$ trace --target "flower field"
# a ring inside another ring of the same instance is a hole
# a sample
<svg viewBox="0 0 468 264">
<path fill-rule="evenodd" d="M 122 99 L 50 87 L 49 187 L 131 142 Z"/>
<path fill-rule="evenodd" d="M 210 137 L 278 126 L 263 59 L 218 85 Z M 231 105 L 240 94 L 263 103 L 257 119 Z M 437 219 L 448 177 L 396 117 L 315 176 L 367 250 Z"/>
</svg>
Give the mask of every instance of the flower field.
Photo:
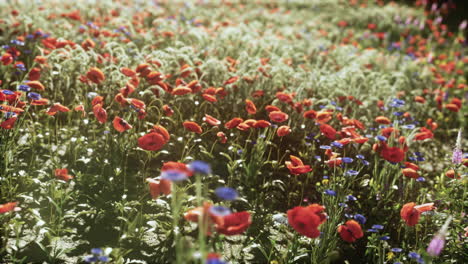
<svg viewBox="0 0 468 264">
<path fill-rule="evenodd" d="M 432 1 L 394 2 L 379 0 L 199 1 L 88 0 L 78 1 L 0 1 L 0 263 L 269 263 L 465 263 L 468 259 L 468 173 L 467 134 L 468 65 L 466 20 L 451 27 L 444 22 L 456 8 L 455 3 L 437 4 Z"/>
</svg>

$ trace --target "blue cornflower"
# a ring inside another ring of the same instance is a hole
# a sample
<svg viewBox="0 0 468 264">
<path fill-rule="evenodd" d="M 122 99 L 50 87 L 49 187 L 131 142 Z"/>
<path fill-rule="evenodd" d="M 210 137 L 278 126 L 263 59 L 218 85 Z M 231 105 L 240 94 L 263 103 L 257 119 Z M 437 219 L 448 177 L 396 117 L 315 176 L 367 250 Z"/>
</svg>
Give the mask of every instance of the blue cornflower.
<svg viewBox="0 0 468 264">
<path fill-rule="evenodd" d="M 14 92 L 9 90 L 2 90 L 1 92 L 6 95 L 14 95 Z"/>
<path fill-rule="evenodd" d="M 413 259 L 417 259 L 421 258 L 420 254 L 419 254 L 415 252 L 411 252 L 408 254 L 408 258 L 409 257 Z"/>
<path fill-rule="evenodd" d="M 326 145 L 322 145 L 318 148 L 323 149 L 331 149 L 331 146 Z"/>
<path fill-rule="evenodd" d="M 23 42 L 19 40 L 11 40 L 10 43 L 20 46 L 24 46 L 24 42 Z"/>
<path fill-rule="evenodd" d="M 208 264 L 225 264 L 227 263 L 219 259 L 211 258 L 209 259 L 207 259 L 205 263 Z"/>
<path fill-rule="evenodd" d="M 395 253 L 399 253 L 403 251 L 403 249 L 399 248 L 392 248 L 391 251 Z"/>
<path fill-rule="evenodd" d="M 386 141 L 387 139 L 387 138 L 381 135 L 376 136 L 376 139 L 380 141 Z"/>
<path fill-rule="evenodd" d="M 364 164 L 362 165 L 368 166 L 370 163 L 366 160 L 362 160 L 360 161 Z"/>
<path fill-rule="evenodd" d="M 345 203 L 339 203 L 338 205 L 341 207 L 346 208 L 349 206 Z"/>
<path fill-rule="evenodd" d="M 24 64 L 20 63 L 18 64 L 16 64 L 15 67 L 20 70 L 22 71 L 26 71 L 27 70 Z"/>
<path fill-rule="evenodd" d="M 84 261 L 88 263 L 101 262 L 109 262 L 109 260 L 110 260 L 108 256 L 105 256 L 103 250 L 99 248 L 93 248 L 90 252 L 94 255 L 90 256 L 86 256 L 84 259 Z"/>
<path fill-rule="evenodd" d="M 357 198 L 355 196 L 351 195 L 347 195 L 346 198 L 347 201 L 357 201 Z"/>
<path fill-rule="evenodd" d="M 324 195 L 325 194 L 332 196 L 336 196 L 336 192 L 334 190 L 328 189 L 324 191 Z"/>
<path fill-rule="evenodd" d="M 39 100 L 41 99 L 41 95 L 37 93 L 31 92 L 29 93 L 28 93 L 27 97 L 33 100 Z"/>
<path fill-rule="evenodd" d="M 380 232 L 376 229 L 371 228 L 371 229 L 366 230 L 369 232 L 375 233 L 377 233 Z"/>
<path fill-rule="evenodd" d="M 390 239 L 390 237 L 388 236 L 383 236 L 378 239 L 381 240 L 385 241 Z"/>
<path fill-rule="evenodd" d="M 226 207 L 222 206 L 211 206 L 209 210 L 213 215 L 222 217 L 228 215 L 232 213 L 230 209 Z"/>
<path fill-rule="evenodd" d="M 389 104 L 390 107 L 394 107 L 397 108 L 401 107 L 405 105 L 405 101 L 400 99 L 395 99 L 397 98 L 393 99 L 392 100 Z"/>
<path fill-rule="evenodd" d="M 211 166 L 207 163 L 203 161 L 200 161 L 196 160 L 188 164 L 188 168 L 193 172 L 203 174 L 211 174 Z"/>
<path fill-rule="evenodd" d="M 339 142 L 335 141 L 330 144 L 335 147 L 342 148 L 343 146 L 343 144 Z"/>
<path fill-rule="evenodd" d="M 345 172 L 345 175 L 350 176 L 355 176 L 359 174 L 359 172 L 354 170 L 349 170 Z"/>
<path fill-rule="evenodd" d="M 367 220 L 365 216 L 364 218 L 364 216 L 360 214 L 356 214 L 355 216 L 354 214 L 354 219 L 362 225 L 364 225 L 365 224 Z"/>
<path fill-rule="evenodd" d="M 385 228 L 383 227 L 385 226 L 381 225 L 375 224 L 377 225 L 373 225 L 372 228 L 373 229 L 380 229 L 381 230 Z"/>
<path fill-rule="evenodd" d="M 348 157 L 343 157 L 342 160 L 344 163 L 352 163 L 353 161 L 353 159 Z"/>
<path fill-rule="evenodd" d="M 18 86 L 18 90 L 25 92 L 29 92 L 31 89 L 29 86 L 25 84 L 22 84 Z"/>
<path fill-rule="evenodd" d="M 401 116 L 405 113 L 403 112 L 393 112 L 393 115 L 397 116 Z"/>
<path fill-rule="evenodd" d="M 403 125 L 402 128 L 407 129 L 414 129 L 416 126 L 414 124 L 410 124 L 408 125 Z"/>
<path fill-rule="evenodd" d="M 219 198 L 230 201 L 235 200 L 238 196 L 238 194 L 236 190 L 232 188 L 228 187 L 220 187 L 215 190 L 215 193 Z"/>
<path fill-rule="evenodd" d="M 101 255 L 103 254 L 103 250 L 100 248 L 93 248 L 92 250 L 91 248 L 91 253 L 94 255 Z"/>
<path fill-rule="evenodd" d="M 424 182 L 427 180 L 423 177 L 419 177 L 415 180 L 418 182 Z"/>
<path fill-rule="evenodd" d="M 365 159 L 365 157 L 363 155 L 359 154 L 355 156 L 357 157 L 355 158 L 361 159 Z"/>
<path fill-rule="evenodd" d="M 188 178 L 188 175 L 184 172 L 177 170 L 166 170 L 168 171 L 163 171 L 161 174 L 161 178 L 164 179 L 166 179 L 172 181 L 180 181 L 184 180 Z"/>
</svg>

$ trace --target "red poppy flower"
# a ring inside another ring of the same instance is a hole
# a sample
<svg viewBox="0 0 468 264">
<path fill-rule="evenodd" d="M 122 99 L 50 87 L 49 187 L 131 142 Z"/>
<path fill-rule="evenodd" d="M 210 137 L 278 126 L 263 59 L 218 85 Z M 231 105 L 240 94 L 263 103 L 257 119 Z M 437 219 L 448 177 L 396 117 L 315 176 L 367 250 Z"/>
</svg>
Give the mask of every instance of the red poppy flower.
<svg viewBox="0 0 468 264">
<path fill-rule="evenodd" d="M 306 207 L 298 206 L 293 208 L 287 211 L 288 219 L 289 224 L 299 233 L 310 238 L 315 238 L 319 236 L 320 232 L 318 229 L 319 225 L 326 221 L 326 214 L 323 212 L 325 208 L 318 204 L 312 204 Z"/>
<path fill-rule="evenodd" d="M 450 111 L 454 112 L 458 112 L 460 110 L 460 106 L 459 108 L 458 105 L 451 103 L 450 104 L 446 104 L 445 107 L 447 109 Z"/>
<path fill-rule="evenodd" d="M 384 143 L 380 154 L 382 158 L 383 158 L 388 161 L 395 163 L 398 163 L 404 160 L 405 154 L 404 150 L 401 149 L 397 147 L 388 147 L 386 143 Z"/>
<path fill-rule="evenodd" d="M 11 117 L 9 118 L 4 121 L 0 123 L 0 127 L 4 129 L 12 129 L 14 126 L 17 119 L 17 117 Z"/>
<path fill-rule="evenodd" d="M 73 176 L 68 174 L 68 170 L 65 168 L 61 169 L 56 169 L 54 173 L 57 178 L 61 180 L 68 181 L 74 178 L 73 177 Z"/>
<path fill-rule="evenodd" d="M 213 224 L 222 225 L 222 218 L 220 217 L 210 213 L 211 204 L 207 202 L 204 202 L 203 206 L 192 209 L 188 211 L 184 214 L 184 217 L 187 221 L 199 223 L 202 223 L 203 227 L 206 231 L 206 235 L 211 235 L 212 229 Z"/>
<path fill-rule="evenodd" d="M 291 161 L 286 161 L 285 163 L 290 172 L 295 175 L 303 174 L 312 171 L 312 168 L 308 165 L 304 165 L 301 159 L 295 156 L 291 155 L 290 156 Z"/>
<path fill-rule="evenodd" d="M 206 101 L 211 102 L 217 102 L 217 98 L 215 96 L 208 94 L 202 94 L 202 96 Z"/>
<path fill-rule="evenodd" d="M 86 116 L 86 113 L 83 105 L 79 105 L 75 107 L 74 110 L 77 111 L 81 111 L 82 113 L 82 117 Z"/>
<path fill-rule="evenodd" d="M 163 163 L 163 165 L 161 169 L 162 172 L 167 171 L 174 170 L 179 171 L 185 174 L 190 177 L 191 176 L 193 175 L 192 171 L 190 170 L 186 164 L 179 162 L 170 161 L 168 162 Z"/>
<path fill-rule="evenodd" d="M 12 55 L 8 53 L 4 53 L 0 59 L 0 61 L 1 61 L 3 65 L 7 65 L 11 64 L 14 60 L 13 56 Z"/>
<path fill-rule="evenodd" d="M 408 168 L 412 169 L 416 171 L 419 170 L 419 166 L 413 163 L 409 162 L 405 162 L 404 164 L 406 168 Z"/>
<path fill-rule="evenodd" d="M 400 213 L 401 218 L 405 221 L 408 226 L 413 226 L 417 224 L 419 220 L 420 216 L 422 212 L 429 211 L 434 209 L 433 203 L 428 203 L 416 206 L 415 202 L 411 202 L 404 205 L 401 210 Z"/>
<path fill-rule="evenodd" d="M 18 203 L 16 202 L 8 202 L 10 203 L 1 204 L 0 207 L 0 214 L 3 214 L 8 212 L 13 211 Z"/>
<path fill-rule="evenodd" d="M 277 91 L 276 96 L 280 101 L 287 103 L 291 103 L 293 99 L 294 95 L 295 94 L 289 94 L 282 92 L 278 92 Z"/>
<path fill-rule="evenodd" d="M 405 168 L 403 169 L 402 170 L 402 174 L 407 177 L 415 179 L 419 177 L 419 175 L 417 171 L 411 168 Z"/>
<path fill-rule="evenodd" d="M 457 105 L 459 109 L 462 107 L 462 101 L 458 98 L 452 98 L 451 103 L 452 104 L 453 104 Z"/>
<path fill-rule="evenodd" d="M 98 104 L 99 104 L 103 105 L 104 99 L 104 97 L 97 95 L 99 96 L 95 96 L 92 101 L 91 103 L 93 107 L 94 106 Z"/>
<path fill-rule="evenodd" d="M 257 110 L 256 106 L 255 105 L 251 100 L 247 99 L 245 100 L 246 106 L 246 110 L 248 113 L 248 114 L 252 115 L 256 114 Z"/>
<path fill-rule="evenodd" d="M 28 75 L 28 79 L 31 81 L 36 81 L 40 79 L 41 73 L 41 69 L 36 67 L 32 68 Z"/>
<path fill-rule="evenodd" d="M 137 117 L 139 120 L 143 120 L 146 116 L 147 113 L 146 112 L 144 109 L 141 109 L 137 111 Z"/>
<path fill-rule="evenodd" d="M 320 131 L 328 138 L 332 140 L 334 140 L 336 137 L 336 130 L 334 128 L 327 124 L 324 124 L 320 125 Z"/>
<path fill-rule="evenodd" d="M 190 87 L 184 86 L 179 86 L 175 88 L 174 88 L 172 92 L 173 95 L 184 95 L 190 93 L 192 93 L 192 89 L 188 88 Z"/>
<path fill-rule="evenodd" d="M 163 105 L 163 110 L 165 115 L 170 117 L 171 116 L 175 113 L 174 112 L 172 108 L 168 105 Z"/>
<path fill-rule="evenodd" d="M 103 72 L 99 69 L 95 67 L 93 67 L 86 73 L 86 77 L 91 81 L 97 84 L 98 84 L 102 83 L 105 79 L 105 76 Z"/>
<path fill-rule="evenodd" d="M 417 141 L 422 140 L 429 139 L 434 137 L 434 135 L 431 130 L 427 129 L 426 127 L 422 127 L 418 133 L 414 136 L 414 140 Z"/>
<path fill-rule="evenodd" d="M 138 139 L 138 146 L 143 149 L 146 150 L 151 151 L 155 151 L 161 149 L 164 145 L 166 141 L 165 140 L 161 134 L 155 132 L 151 132 L 143 136 Z"/>
<path fill-rule="evenodd" d="M 204 131 L 202 129 L 196 122 L 188 121 L 184 121 L 183 124 L 184 128 L 190 131 L 200 134 Z"/>
<path fill-rule="evenodd" d="M 133 127 L 129 124 L 123 119 L 117 116 L 116 116 L 113 121 L 113 127 L 119 132 L 123 132 L 132 128 Z"/>
<path fill-rule="evenodd" d="M 281 109 L 275 106 L 271 105 L 267 105 L 265 108 L 266 111 L 270 113 L 271 112 L 276 111 L 280 111 L 281 113 Z"/>
<path fill-rule="evenodd" d="M 210 125 L 213 126 L 219 126 L 221 123 L 221 121 L 207 114 L 205 114 L 204 121 Z"/>
<path fill-rule="evenodd" d="M 120 71 L 123 74 L 128 77 L 132 77 L 136 76 L 136 72 L 134 70 L 127 68 L 123 67 L 125 68 L 121 68 Z"/>
<path fill-rule="evenodd" d="M 315 119 L 317 116 L 317 112 L 313 110 L 309 110 L 305 112 L 304 111 L 303 117 L 309 119 Z"/>
<path fill-rule="evenodd" d="M 252 119 L 248 119 L 238 125 L 237 126 L 236 128 L 242 131 L 246 131 L 253 127 L 256 122 L 256 120 Z"/>
<path fill-rule="evenodd" d="M 277 135 L 280 137 L 288 135 L 291 131 L 290 127 L 288 126 L 280 126 L 277 130 Z"/>
<path fill-rule="evenodd" d="M 93 107 L 93 112 L 95 116 L 99 123 L 103 124 L 106 123 L 107 119 L 107 113 L 105 109 L 103 108 L 101 104 L 98 104 Z"/>
<path fill-rule="evenodd" d="M 152 129 L 151 128 L 151 132 L 155 132 L 160 134 L 163 138 L 164 140 L 164 144 L 168 142 L 170 139 L 170 135 L 166 128 L 160 125 L 154 125 Z"/>
<path fill-rule="evenodd" d="M 239 77 L 238 76 L 235 76 L 231 77 L 222 84 L 224 85 L 231 84 L 237 81 Z"/>
<path fill-rule="evenodd" d="M 398 137 L 399 133 L 399 131 L 392 127 L 389 127 L 381 129 L 381 135 L 387 138 L 390 138 L 393 132 L 395 138 Z"/>
<path fill-rule="evenodd" d="M 145 77 L 151 72 L 150 65 L 145 63 L 144 63 L 137 65 L 136 71 L 141 77 Z"/>
<path fill-rule="evenodd" d="M 271 123 L 265 120 L 257 120 L 253 125 L 254 128 L 263 128 L 270 127 L 271 125 Z"/>
<path fill-rule="evenodd" d="M 320 111 L 319 113 L 318 111 L 316 118 L 316 122 L 322 124 L 326 123 L 332 119 L 331 113 L 330 112 Z"/>
<path fill-rule="evenodd" d="M 426 99 L 424 97 L 420 96 L 415 96 L 414 101 L 420 103 L 425 103 Z"/>
<path fill-rule="evenodd" d="M 289 116 L 285 113 L 280 111 L 274 111 L 269 113 L 269 117 L 272 122 L 279 123 L 283 122 L 287 120 Z"/>
<path fill-rule="evenodd" d="M 221 143 L 225 144 L 227 142 L 227 138 L 225 134 L 225 133 L 220 131 L 220 132 L 217 133 L 217 137 L 218 137 Z"/>
<path fill-rule="evenodd" d="M 50 107 L 46 113 L 47 114 L 51 116 L 55 115 L 58 112 L 67 112 L 71 110 L 69 108 L 64 106 L 59 103 L 55 103 L 52 107 Z"/>
<path fill-rule="evenodd" d="M 237 127 L 241 122 L 242 124 L 243 120 L 242 118 L 236 118 L 238 117 L 234 118 L 229 121 L 224 125 L 226 129 L 231 129 Z"/>
<path fill-rule="evenodd" d="M 263 97 L 264 93 L 264 91 L 262 90 L 257 90 L 251 93 L 252 97 L 257 98 Z"/>
<path fill-rule="evenodd" d="M 251 222 L 252 222 L 250 213 L 249 213 L 245 211 L 243 212 L 238 212 L 227 215 L 223 217 L 222 216 L 222 221 L 219 222 L 223 224 L 218 224 L 216 227 L 217 232 L 228 236 L 241 234 L 242 233 L 250 226 Z"/>
<path fill-rule="evenodd" d="M 31 103 L 31 105 L 47 105 L 49 104 L 49 100 L 45 98 L 43 98 L 36 100 L 32 100 Z"/>
<path fill-rule="evenodd" d="M 128 82 L 127 82 L 125 87 L 121 88 L 119 91 L 123 96 L 124 97 L 128 97 L 128 95 L 132 94 L 135 90 L 135 86 L 132 84 Z"/>
<path fill-rule="evenodd" d="M 460 175 L 458 172 L 456 175 L 455 170 L 451 169 L 449 170 L 444 174 L 448 177 L 453 179 L 455 178 L 460 179 Z"/>
<path fill-rule="evenodd" d="M 172 185 L 171 181 L 166 179 L 156 180 L 148 178 L 146 180 L 148 183 L 150 189 L 150 193 L 152 197 L 152 199 L 157 199 L 161 194 L 168 195 L 171 193 L 171 189 Z"/>
<path fill-rule="evenodd" d="M 37 81 L 30 81 L 26 83 L 30 88 L 42 91 L 46 89 L 45 88 L 43 84 L 41 82 Z"/>
<path fill-rule="evenodd" d="M 380 124 L 385 124 L 387 125 L 391 123 L 391 120 L 386 117 L 382 116 L 378 116 L 375 120 L 375 122 L 376 122 Z"/>
<path fill-rule="evenodd" d="M 340 225 L 338 228 L 338 232 L 343 240 L 347 242 L 353 243 L 364 235 L 361 227 L 359 223 L 353 220 L 348 220 L 344 225 Z"/>
<path fill-rule="evenodd" d="M 128 100 L 133 107 L 138 110 L 142 110 L 145 109 L 146 106 L 144 102 L 140 100 L 132 98 L 128 99 Z"/>
</svg>

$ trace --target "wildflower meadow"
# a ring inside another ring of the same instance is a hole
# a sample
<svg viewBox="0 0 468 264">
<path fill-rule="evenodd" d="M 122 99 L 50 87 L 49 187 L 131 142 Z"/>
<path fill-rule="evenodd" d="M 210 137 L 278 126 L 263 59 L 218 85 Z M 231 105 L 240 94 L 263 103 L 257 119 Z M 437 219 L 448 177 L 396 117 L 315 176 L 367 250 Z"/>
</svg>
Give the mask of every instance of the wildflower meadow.
<svg viewBox="0 0 468 264">
<path fill-rule="evenodd" d="M 205 264 L 239 263 L 279 264 L 296 263 L 468 263 L 468 143 L 468 87 L 467 20 L 451 21 L 463 1 L 305 0 L 173 0 L 5 0 L 0 2 L 0 264 L 23 263 L 201 263 Z"/>
</svg>

